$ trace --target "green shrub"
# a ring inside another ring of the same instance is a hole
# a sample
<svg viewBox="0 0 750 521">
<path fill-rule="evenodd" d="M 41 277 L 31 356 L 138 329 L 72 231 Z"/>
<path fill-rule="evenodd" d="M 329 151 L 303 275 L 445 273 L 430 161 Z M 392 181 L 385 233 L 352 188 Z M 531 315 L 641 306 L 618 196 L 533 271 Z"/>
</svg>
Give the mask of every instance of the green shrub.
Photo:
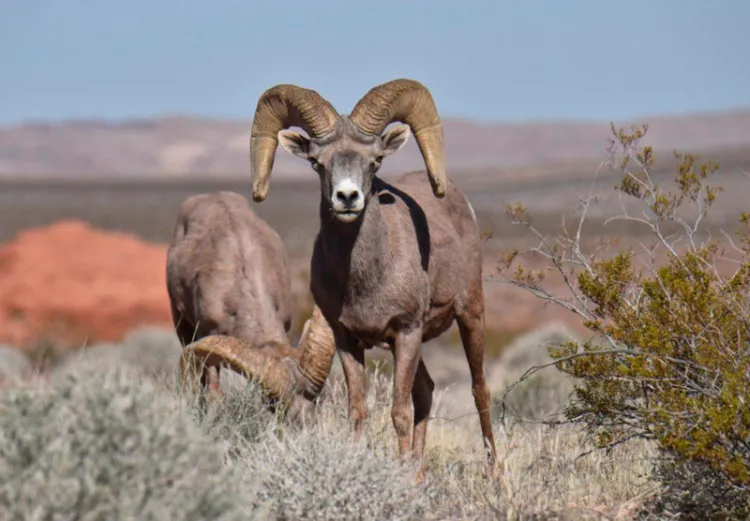
<svg viewBox="0 0 750 521">
<path fill-rule="evenodd" d="M 152 327 L 141 327 L 130 332 L 123 340 L 121 344 L 125 350 L 124 355 L 125 359 L 143 369 L 146 373 L 158 378 L 173 376 L 177 368 L 182 351 L 182 347 L 175 333 L 172 329 Z"/>
<path fill-rule="evenodd" d="M 579 379 L 574 400 L 567 409 L 568 417 L 586 423 L 600 447 L 610 447 L 635 436 L 657 440 L 664 454 L 662 474 L 668 486 L 664 501 L 680 510 L 690 496 L 712 497 L 717 500 L 689 513 L 700 518 L 716 515 L 744 518 L 750 514 L 750 248 L 750 218 L 743 214 L 738 237 L 728 250 L 702 233 L 700 226 L 720 191 L 706 183 L 719 165 L 699 163 L 698 156 L 675 153 L 677 161 L 673 191 L 665 190 L 654 180 L 652 147 L 639 145 L 648 127 L 634 128 L 629 132 L 614 130 L 613 154 L 623 154 L 616 167 L 624 174 L 617 189 L 640 205 L 638 212 L 621 217 L 645 226 L 654 239 L 635 248 L 618 249 L 605 259 L 602 245 L 589 254 L 579 236 L 592 197 L 584 202 L 578 232 L 564 229 L 562 236 L 553 241 L 536 232 L 523 205 L 508 207 L 514 221 L 530 227 L 542 241 L 536 251 L 551 261 L 552 269 L 571 291 L 567 296 L 553 294 L 545 288 L 546 271 L 528 271 L 519 265 L 507 280 L 578 314 L 588 328 L 606 344 L 570 343 L 553 353 L 560 369 Z M 719 262 L 730 254 L 735 264 L 731 270 L 722 269 Z M 512 252 L 507 258 L 507 269 L 520 252 Z M 686 478 L 700 468 L 702 479 Z M 710 483 L 711 490 L 695 490 Z"/>
<path fill-rule="evenodd" d="M 0 396 L 0 518 L 6 520 L 96 520 L 115 519 L 164 520 L 245 519 L 243 503 L 250 493 L 240 490 L 240 474 L 224 462 L 224 448 L 202 432 L 187 414 L 182 414 L 174 398 L 160 393 L 150 381 L 141 379 L 130 370 L 123 368 L 107 371 L 70 371 L 53 379 L 53 384 L 8 388 Z"/>
<path fill-rule="evenodd" d="M 84 347 L 68 354 L 56 367 L 55 371 L 59 373 L 75 370 L 82 364 L 104 370 L 116 365 L 125 364 L 136 369 L 145 375 L 160 379 L 174 379 L 177 375 L 177 370 L 182 348 L 176 335 L 172 330 L 153 327 L 135 329 L 119 343 L 103 342 Z"/>
<path fill-rule="evenodd" d="M 572 333 L 561 324 L 551 324 L 516 337 L 505 349 L 497 363 L 499 375 L 490 375 L 490 382 L 500 388 L 493 392 L 493 415 L 499 419 L 504 408 L 506 417 L 532 421 L 552 418 L 562 413 L 573 390 L 574 380 L 555 366 L 549 353 L 550 349 L 558 348 L 567 342 L 577 342 Z M 547 366 L 535 372 L 529 370 L 545 365 Z"/>
</svg>

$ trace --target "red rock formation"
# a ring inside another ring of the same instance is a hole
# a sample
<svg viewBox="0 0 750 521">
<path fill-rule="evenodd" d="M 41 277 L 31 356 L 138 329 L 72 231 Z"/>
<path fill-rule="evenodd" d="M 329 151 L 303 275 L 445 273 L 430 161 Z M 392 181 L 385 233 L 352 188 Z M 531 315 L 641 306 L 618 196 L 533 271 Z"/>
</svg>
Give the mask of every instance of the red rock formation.
<svg viewBox="0 0 750 521">
<path fill-rule="evenodd" d="M 166 245 L 146 243 L 128 234 L 98 230 L 83 222 L 71 220 L 55 223 L 48 227 L 25 230 L 0 248 L 0 342 L 21 347 L 30 346 L 43 339 L 52 341 L 61 346 L 74 347 L 100 340 L 118 341 L 132 328 L 144 325 L 171 325 L 165 279 Z"/>
</svg>

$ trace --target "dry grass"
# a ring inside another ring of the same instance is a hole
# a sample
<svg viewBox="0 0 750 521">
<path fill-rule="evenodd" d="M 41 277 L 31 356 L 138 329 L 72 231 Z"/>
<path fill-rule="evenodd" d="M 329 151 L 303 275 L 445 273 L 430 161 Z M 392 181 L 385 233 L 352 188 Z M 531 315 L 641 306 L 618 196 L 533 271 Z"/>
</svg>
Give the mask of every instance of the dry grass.
<svg viewBox="0 0 750 521">
<path fill-rule="evenodd" d="M 54 519 L 104 519 L 115 513 L 130 519 L 206 519 L 210 518 L 301 519 L 630 519 L 658 485 L 650 479 L 652 448 L 637 442 L 618 447 L 610 453 L 592 452 L 583 435 L 569 427 L 556 428 L 532 423 L 517 423 L 506 431 L 498 421 L 495 428 L 503 472 L 498 478 L 487 478 L 478 422 L 474 414 L 459 414 L 441 405 L 452 393 L 439 390 L 426 448 L 427 481 L 423 486 L 413 485 L 411 467 L 398 461 L 390 415 L 391 377 L 376 371 L 369 374 L 369 418 L 361 444 L 351 441 L 346 413 L 346 389 L 340 369 L 334 369 L 319 401 L 304 421 L 268 413 L 257 389 L 238 378 L 225 379 L 226 397 L 201 415 L 192 396 L 179 396 L 169 370 L 145 371 L 138 363 L 168 360 L 175 354 L 170 336 L 144 332 L 131 336 L 125 346 L 103 346 L 82 357 L 73 357 L 53 372 L 48 383 L 37 383 L 0 395 L 4 436 L 0 436 L 0 473 L 9 478 L 0 495 L 0 519 L 52 519 L 51 512 L 62 505 L 67 509 Z M 143 496 L 146 481 L 159 489 L 157 494 Z M 78 501 L 61 503 L 61 495 L 76 493 Z M 108 447 L 102 440 L 115 440 L 128 446 Z M 125 347 L 140 356 L 122 356 Z M 200 465 L 200 472 L 192 472 L 191 460 Z M 200 501 L 193 497 L 198 490 L 204 496 Z M 526 344 L 520 350 L 534 352 Z"/>
<path fill-rule="evenodd" d="M 499 456 L 503 460 L 501 477 L 492 479 L 485 476 L 485 461 L 478 422 L 474 414 L 445 418 L 440 403 L 447 395 L 442 391 L 436 395 L 437 407 L 429 430 L 425 458 L 430 484 L 436 491 L 432 512 L 437 519 L 477 519 L 503 517 L 522 519 L 537 516 L 546 519 L 567 515 L 571 519 L 630 519 L 646 497 L 655 492 L 655 484 L 650 479 L 652 448 L 642 442 L 635 442 L 617 448 L 609 454 L 593 452 L 584 435 L 570 427 L 552 427 L 531 423 L 514 425 L 506 431 L 498 421 L 495 425 Z M 387 450 L 396 457 L 395 438 L 390 420 L 391 382 L 390 377 L 371 372 L 369 402 L 370 417 L 365 432 L 365 438 L 370 446 Z M 345 429 L 346 391 L 341 375 L 334 374 L 328 384 L 327 395 L 316 415 L 317 429 L 332 433 Z"/>
<path fill-rule="evenodd" d="M 439 507 L 459 519 L 489 516 L 500 513 L 512 519 L 565 517 L 571 519 L 631 519 L 643 500 L 655 490 L 648 477 L 650 470 L 648 446 L 638 443 L 621 447 L 610 454 L 594 453 L 586 454 L 590 446 L 581 434 L 569 428 L 551 428 L 538 425 L 523 425 L 498 436 L 499 456 L 502 460 L 503 475 L 495 481 L 482 476 L 482 459 L 465 428 L 439 430 L 430 438 L 434 440 L 429 454 L 431 470 L 444 492 Z"/>
</svg>

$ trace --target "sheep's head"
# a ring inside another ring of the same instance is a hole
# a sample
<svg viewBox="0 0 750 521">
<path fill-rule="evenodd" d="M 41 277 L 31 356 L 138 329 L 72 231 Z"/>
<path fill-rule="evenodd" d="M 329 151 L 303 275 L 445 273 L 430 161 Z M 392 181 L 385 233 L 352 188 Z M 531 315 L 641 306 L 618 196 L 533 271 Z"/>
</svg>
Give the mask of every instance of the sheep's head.
<svg viewBox="0 0 750 521">
<path fill-rule="evenodd" d="M 254 197 L 257 202 L 263 200 L 267 192 L 267 182 L 278 140 L 288 152 L 309 161 L 320 177 L 323 199 L 329 203 L 332 214 L 342 222 L 352 222 L 362 213 L 370 197 L 373 177 L 380 167 L 384 158 L 400 149 L 408 141 L 409 129 L 413 132 L 424 159 L 435 197 L 443 197 L 445 193 L 445 163 L 442 127 L 432 96 L 423 85 L 413 80 L 403 79 L 392 81 L 371 89 L 357 104 L 349 116 L 339 116 L 330 104 L 313 91 L 291 86 L 278 86 L 266 91 L 258 103 L 251 141 L 251 153 L 254 176 Z M 277 90 L 282 88 L 300 98 L 303 94 L 310 103 L 305 113 L 294 105 L 291 97 L 282 106 L 282 110 L 274 109 L 267 99 L 270 95 L 276 105 L 280 103 Z M 306 131 L 307 135 L 286 129 L 296 125 Z M 395 125 L 386 131 L 388 124 L 399 121 L 406 123 Z M 313 118 L 322 123 L 315 127 L 309 123 Z M 257 123 L 269 121 L 265 128 Z M 252 143 L 263 144 L 262 149 Z"/>
<path fill-rule="evenodd" d="M 341 120 L 332 136 L 325 139 L 307 137 L 300 133 L 285 129 L 279 133 L 279 141 L 287 151 L 310 162 L 313 169 L 320 176 L 322 198 L 328 203 L 332 216 L 343 222 L 351 222 L 357 219 L 365 207 L 370 196 L 373 177 L 381 166 L 383 158 L 395 152 L 407 142 L 410 128 L 406 125 L 400 124 L 382 135 L 367 135 L 354 126 L 346 116 Z"/>
</svg>

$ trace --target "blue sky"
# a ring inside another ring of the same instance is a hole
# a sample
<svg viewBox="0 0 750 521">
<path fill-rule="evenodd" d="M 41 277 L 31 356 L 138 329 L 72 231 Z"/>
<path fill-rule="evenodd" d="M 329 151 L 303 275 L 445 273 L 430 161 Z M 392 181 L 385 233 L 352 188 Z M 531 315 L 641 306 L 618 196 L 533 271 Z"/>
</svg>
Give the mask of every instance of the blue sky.
<svg viewBox="0 0 750 521">
<path fill-rule="evenodd" d="M 639 116 L 750 107 L 750 0 L 582 0 L 450 1 L 428 0 L 309 1 L 173 0 L 0 0 L 0 125 L 25 121 L 99 118 L 118 119 L 180 113 L 251 120 L 258 94 L 274 84 L 291 82 L 318 90 L 344 113 L 373 85 L 398 77 L 417 78 L 430 88 L 443 115 L 486 121 L 518 121 L 564 119 L 618 120 Z"/>
</svg>

